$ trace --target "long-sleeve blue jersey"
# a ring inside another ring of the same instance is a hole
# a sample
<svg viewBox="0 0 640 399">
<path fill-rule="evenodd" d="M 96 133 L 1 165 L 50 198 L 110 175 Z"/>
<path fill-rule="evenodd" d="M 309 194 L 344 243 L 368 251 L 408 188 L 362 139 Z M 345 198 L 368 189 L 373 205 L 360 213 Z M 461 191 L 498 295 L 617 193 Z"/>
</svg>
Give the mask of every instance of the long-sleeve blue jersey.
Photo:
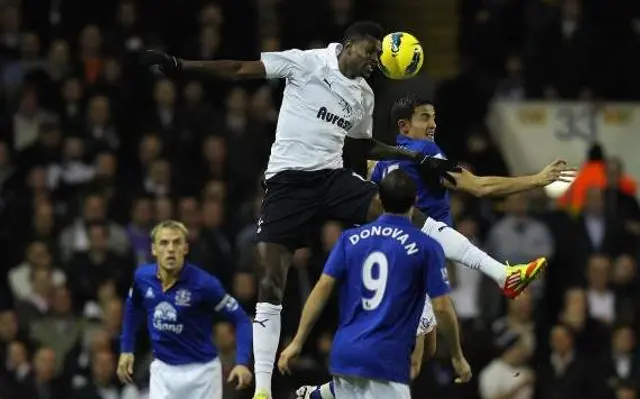
<svg viewBox="0 0 640 399">
<path fill-rule="evenodd" d="M 136 271 L 133 283 L 126 301 L 123 319 L 121 339 L 121 353 L 134 353 L 136 333 L 146 314 L 148 328 L 154 357 L 163 362 L 174 365 L 209 362 L 218 356 L 218 352 L 212 341 L 212 336 L 215 312 L 221 313 L 235 325 L 237 340 L 237 363 L 249 365 L 251 357 L 252 328 L 250 320 L 234 298 L 227 294 L 218 279 L 192 264 L 185 264 L 176 283 L 164 292 L 159 278 L 157 264 L 147 264 L 139 267 Z"/>
</svg>

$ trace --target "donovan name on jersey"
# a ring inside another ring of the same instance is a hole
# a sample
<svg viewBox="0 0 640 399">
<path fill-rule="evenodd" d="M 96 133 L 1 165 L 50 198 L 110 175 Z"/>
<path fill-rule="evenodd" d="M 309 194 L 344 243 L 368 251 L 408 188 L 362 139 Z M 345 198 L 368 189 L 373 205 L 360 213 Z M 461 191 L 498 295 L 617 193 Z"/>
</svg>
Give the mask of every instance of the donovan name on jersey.
<svg viewBox="0 0 640 399">
<path fill-rule="evenodd" d="M 375 225 L 370 225 L 361 230 L 357 230 L 351 235 L 348 238 L 352 245 L 356 245 L 361 240 L 366 240 L 373 237 L 388 237 L 396 239 L 406 250 L 407 255 L 412 255 L 419 252 L 417 245 L 410 237 L 409 234 L 405 233 L 401 228 L 395 227 Z"/>
</svg>

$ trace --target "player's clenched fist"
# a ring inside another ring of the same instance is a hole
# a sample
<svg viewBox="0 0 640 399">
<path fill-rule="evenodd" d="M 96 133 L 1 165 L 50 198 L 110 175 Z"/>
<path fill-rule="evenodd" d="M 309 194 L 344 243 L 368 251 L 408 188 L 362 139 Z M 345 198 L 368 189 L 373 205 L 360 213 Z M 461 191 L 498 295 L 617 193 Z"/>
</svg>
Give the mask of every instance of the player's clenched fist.
<svg viewBox="0 0 640 399">
<path fill-rule="evenodd" d="M 134 355 L 131 353 L 122 353 L 119 358 L 117 369 L 117 374 L 119 379 L 122 383 L 131 384 L 133 383 L 133 375 Z"/>
<path fill-rule="evenodd" d="M 176 75 L 178 73 L 182 71 L 182 61 L 178 58 L 165 53 L 152 50 L 146 50 L 140 57 L 140 64 L 146 67 L 155 66 L 157 65 L 164 74 L 168 76 Z"/>
<path fill-rule="evenodd" d="M 439 178 L 441 177 L 446 179 L 454 185 L 456 184 L 455 179 L 446 172 L 460 172 L 461 168 L 455 161 L 429 156 L 423 156 L 419 162 L 419 172 L 421 177 L 429 179 L 434 177 Z"/>
<path fill-rule="evenodd" d="M 455 371 L 458 376 L 455 380 L 456 383 L 465 383 L 471 380 L 472 374 L 471 368 L 469 364 L 465 358 L 463 356 L 459 357 L 452 357 L 452 365 Z"/>
<path fill-rule="evenodd" d="M 253 376 L 249 368 L 243 365 L 236 365 L 231 371 L 227 380 L 227 382 L 231 383 L 236 382 L 236 389 L 238 390 L 246 388 L 251 384 Z"/>
<path fill-rule="evenodd" d="M 294 340 L 284 349 L 280 355 L 278 362 L 278 368 L 282 374 L 290 374 L 290 363 L 300 354 L 302 346 Z"/>
</svg>

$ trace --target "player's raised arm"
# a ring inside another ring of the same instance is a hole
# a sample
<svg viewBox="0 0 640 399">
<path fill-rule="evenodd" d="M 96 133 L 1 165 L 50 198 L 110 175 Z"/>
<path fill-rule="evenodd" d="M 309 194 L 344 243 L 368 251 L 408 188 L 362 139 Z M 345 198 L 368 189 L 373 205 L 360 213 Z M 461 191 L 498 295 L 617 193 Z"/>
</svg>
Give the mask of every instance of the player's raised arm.
<svg viewBox="0 0 640 399">
<path fill-rule="evenodd" d="M 128 295 L 125 302 L 125 307 L 123 313 L 122 329 L 120 339 L 120 348 L 121 352 L 118 364 L 117 373 L 120 380 L 124 383 L 133 383 L 133 369 L 135 345 L 135 341 L 137 332 L 144 319 L 144 310 L 142 304 L 142 299 L 137 286 L 137 274 L 136 274 Z"/>
<path fill-rule="evenodd" d="M 252 341 L 252 328 L 250 319 L 235 299 L 226 293 L 220 282 L 215 277 L 212 276 L 205 282 L 207 286 L 207 291 L 211 296 L 211 302 L 215 311 L 222 314 L 234 324 L 237 339 L 236 358 L 236 365 L 229 374 L 228 382 L 237 381 L 236 389 L 242 389 L 248 387 L 251 383 L 252 375 L 248 367 L 251 361 Z"/>
<path fill-rule="evenodd" d="M 303 51 L 294 49 L 280 52 L 270 52 L 262 53 L 260 60 L 243 61 L 237 60 L 218 60 L 208 61 L 186 60 L 161 52 L 150 50 L 143 52 L 139 62 L 144 66 L 158 66 L 162 72 L 169 76 L 174 76 L 183 71 L 190 71 L 206 73 L 225 80 L 262 79 L 288 78 L 292 79 L 297 75 L 302 75 L 305 57 Z"/>
<path fill-rule="evenodd" d="M 571 182 L 576 174 L 576 170 L 567 166 L 565 161 L 560 160 L 556 160 L 549 164 L 536 174 L 523 176 L 511 177 L 487 176 L 477 176 L 465 169 L 449 174 L 455 181 L 455 185 L 447 181 L 443 182 L 444 186 L 450 189 L 465 191 L 477 197 L 492 196 L 504 196 L 532 189 L 538 187 L 543 187 L 556 181 Z"/>
<path fill-rule="evenodd" d="M 335 287 L 337 280 L 341 278 L 345 270 L 344 247 L 344 233 L 332 250 L 330 255 L 325 265 L 323 272 L 306 301 L 302 311 L 300 322 L 296 333 L 292 341 L 281 354 L 278 363 L 278 367 L 283 374 L 290 374 L 290 362 L 298 356 L 312 329 L 325 307 Z"/>
</svg>

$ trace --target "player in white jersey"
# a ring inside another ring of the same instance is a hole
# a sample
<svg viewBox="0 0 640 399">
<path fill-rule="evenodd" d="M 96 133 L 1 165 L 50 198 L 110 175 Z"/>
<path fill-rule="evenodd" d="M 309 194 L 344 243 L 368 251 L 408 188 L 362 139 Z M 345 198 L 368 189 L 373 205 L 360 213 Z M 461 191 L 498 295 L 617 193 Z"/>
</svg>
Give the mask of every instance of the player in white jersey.
<svg viewBox="0 0 640 399">
<path fill-rule="evenodd" d="M 377 185 L 367 181 L 342 167 L 342 150 L 346 137 L 365 140 L 368 146 L 368 159 L 407 159 L 418 163 L 423 173 L 447 176 L 446 171 L 460 171 L 453 161 L 425 157 L 416 152 L 384 144 L 372 138 L 374 95 L 366 80 L 376 67 L 384 33 L 378 24 L 370 22 L 356 22 L 345 31 L 343 43 L 331 43 L 327 48 L 302 51 L 296 50 L 263 53 L 260 60 L 250 61 L 219 60 L 211 61 L 197 61 L 183 60 L 161 52 L 147 51 L 142 55 L 141 64 L 145 66 L 157 66 L 169 77 L 184 71 L 206 72 L 224 79 L 249 79 L 253 78 L 286 79 L 286 86 L 264 184 L 265 191 L 256 236 L 256 255 L 261 266 L 254 329 L 254 350 L 256 381 L 256 399 L 271 399 L 271 377 L 280 335 L 280 317 L 282 298 L 293 251 L 305 245 L 309 234 L 324 220 L 339 220 L 360 225 L 378 217 L 382 211 L 377 195 Z M 422 213 L 416 211 L 413 221 L 441 244 L 447 258 L 492 275 L 500 275 L 499 284 L 504 287 L 509 276 L 510 286 L 521 292 L 533 281 L 525 265 L 507 266 L 496 261 L 474 246 L 462 235 L 447 227 L 438 227 Z"/>
</svg>

